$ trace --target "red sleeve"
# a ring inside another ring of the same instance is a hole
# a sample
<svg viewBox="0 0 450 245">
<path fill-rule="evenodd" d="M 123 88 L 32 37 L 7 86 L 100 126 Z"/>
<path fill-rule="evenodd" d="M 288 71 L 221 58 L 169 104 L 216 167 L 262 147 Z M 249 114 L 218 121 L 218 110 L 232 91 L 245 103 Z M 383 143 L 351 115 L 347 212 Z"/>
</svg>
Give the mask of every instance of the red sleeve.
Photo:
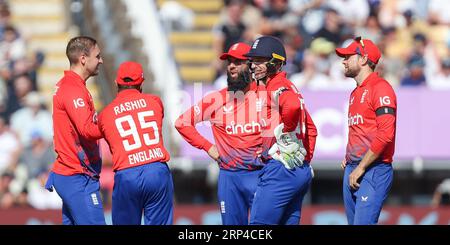
<svg viewBox="0 0 450 245">
<path fill-rule="evenodd" d="M 371 151 L 377 154 L 381 154 L 388 143 L 390 143 L 395 139 L 396 116 L 397 104 L 395 92 L 392 88 L 387 82 L 384 82 L 374 88 L 374 92 L 371 98 L 371 104 L 376 114 L 377 132 L 375 137 L 371 145 Z"/>
<path fill-rule="evenodd" d="M 197 105 L 193 106 L 179 117 L 175 123 L 175 127 L 181 135 L 188 143 L 197 148 L 207 151 L 214 145 L 205 138 L 196 130 L 195 125 L 200 122 L 208 120 L 211 117 L 214 110 L 208 110 L 208 107 L 212 104 L 209 97 L 204 97 Z"/>
<path fill-rule="evenodd" d="M 102 135 L 98 127 L 97 122 L 96 113 L 94 109 L 93 103 L 90 98 L 89 94 L 85 93 L 79 89 L 69 88 L 64 95 L 64 99 L 63 97 L 62 102 L 71 121 L 75 127 L 78 133 L 84 138 L 94 140 L 102 138 Z"/>
<path fill-rule="evenodd" d="M 307 158 L 310 162 L 313 157 L 316 141 L 317 135 L 318 137 L 317 129 L 308 111 L 305 108 L 306 120 L 305 119 L 306 127 L 306 142 L 304 142 L 304 145 L 308 152 L 306 153 L 308 154 Z"/>
<path fill-rule="evenodd" d="M 279 107 L 281 118 L 281 122 L 284 123 L 284 128 L 283 132 L 290 132 L 294 131 L 299 123 L 301 108 L 301 104 L 299 98 L 297 94 L 290 90 L 286 90 L 280 94 L 279 99 Z"/>
</svg>

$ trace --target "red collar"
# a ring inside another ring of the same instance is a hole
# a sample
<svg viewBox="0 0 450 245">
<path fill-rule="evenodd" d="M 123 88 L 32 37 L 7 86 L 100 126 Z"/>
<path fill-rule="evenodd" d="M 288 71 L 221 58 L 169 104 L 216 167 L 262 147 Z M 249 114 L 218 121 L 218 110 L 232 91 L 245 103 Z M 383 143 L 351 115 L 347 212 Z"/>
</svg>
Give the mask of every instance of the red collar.
<svg viewBox="0 0 450 245">
<path fill-rule="evenodd" d="M 378 74 L 378 72 L 372 72 L 361 84 L 359 87 L 363 87 L 373 82 L 373 81 L 377 81 L 379 77 Z"/>
<path fill-rule="evenodd" d="M 86 85 L 86 81 L 79 75 L 73 71 L 71 70 L 65 70 L 64 72 L 64 76 L 70 77 L 74 79 L 73 80 L 77 81 L 83 84 L 84 85 Z"/>
<path fill-rule="evenodd" d="M 142 93 L 140 92 L 136 89 L 127 89 L 120 91 L 117 96 L 118 98 L 120 94 L 121 97 L 127 97 L 129 95 L 134 94 L 138 94 Z"/>
<path fill-rule="evenodd" d="M 267 88 L 271 82 L 274 81 L 278 81 L 284 79 L 286 79 L 287 73 L 283 71 L 284 72 L 279 72 L 270 77 L 269 76 L 266 86 Z"/>
</svg>

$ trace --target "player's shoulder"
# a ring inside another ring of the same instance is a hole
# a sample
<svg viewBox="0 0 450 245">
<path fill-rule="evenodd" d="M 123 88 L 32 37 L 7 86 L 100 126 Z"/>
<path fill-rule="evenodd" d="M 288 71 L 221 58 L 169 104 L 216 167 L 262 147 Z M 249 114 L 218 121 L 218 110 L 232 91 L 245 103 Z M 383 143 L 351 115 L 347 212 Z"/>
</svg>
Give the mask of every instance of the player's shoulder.
<svg viewBox="0 0 450 245">
<path fill-rule="evenodd" d="M 148 100 L 161 101 L 161 99 L 158 95 L 152 94 L 145 93 L 147 94 L 141 93 L 140 96 L 141 97 L 144 99 Z"/>
<path fill-rule="evenodd" d="M 391 92 L 395 94 L 394 88 L 392 86 L 387 80 L 379 76 L 377 76 L 376 81 L 371 84 L 374 90 L 376 90 L 380 92 L 382 91 L 387 92 Z"/>
<path fill-rule="evenodd" d="M 139 95 L 141 99 L 143 99 L 151 105 L 156 103 L 161 107 L 163 107 L 163 104 L 161 99 L 158 95 L 152 94 L 146 94 L 142 93 Z"/>
<path fill-rule="evenodd" d="M 227 88 L 223 88 L 223 89 L 211 91 L 209 92 L 202 98 L 202 102 L 204 103 L 208 103 L 220 100 L 224 100 L 226 98 L 228 91 L 228 89 Z"/>
<path fill-rule="evenodd" d="M 118 103 L 116 99 L 118 98 L 115 99 L 112 101 L 102 109 L 100 114 L 104 114 L 105 112 L 113 110 L 113 109 Z"/>
<path fill-rule="evenodd" d="M 223 88 L 219 90 L 213 91 L 207 94 L 207 96 L 211 96 L 220 95 L 224 96 L 228 92 L 228 88 L 226 87 L 224 88 Z"/>
<path fill-rule="evenodd" d="M 271 80 L 269 82 L 266 87 L 267 89 L 272 91 L 277 90 L 281 88 L 284 88 L 289 89 L 291 83 L 289 79 L 288 80 L 284 73 L 277 75 Z"/>
<path fill-rule="evenodd" d="M 84 91 L 83 87 L 82 87 L 77 83 L 74 82 L 71 77 L 65 76 L 64 77 L 60 79 L 60 81 L 55 85 L 58 87 L 58 91 L 56 92 L 64 93 L 64 95 L 74 94 L 83 93 Z"/>
</svg>

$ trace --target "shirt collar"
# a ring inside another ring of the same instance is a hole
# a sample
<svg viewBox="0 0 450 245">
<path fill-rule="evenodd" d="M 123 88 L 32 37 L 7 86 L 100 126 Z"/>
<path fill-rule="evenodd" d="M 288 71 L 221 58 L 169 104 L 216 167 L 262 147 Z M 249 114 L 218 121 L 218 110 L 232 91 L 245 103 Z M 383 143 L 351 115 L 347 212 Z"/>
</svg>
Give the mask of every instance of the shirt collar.
<svg viewBox="0 0 450 245">
<path fill-rule="evenodd" d="M 137 94 L 142 93 L 138 91 L 140 90 L 134 89 L 127 89 L 120 91 L 117 95 L 118 98 L 120 94 L 120 97 L 127 97 L 129 95 L 133 94 Z"/>
<path fill-rule="evenodd" d="M 86 81 L 82 78 L 78 74 L 71 70 L 65 70 L 64 73 L 65 76 L 67 76 L 71 77 L 75 80 L 83 84 L 84 85 L 86 85 Z"/>
<path fill-rule="evenodd" d="M 375 81 L 377 81 L 378 76 L 378 72 L 373 72 L 361 83 L 360 87 L 363 87 Z"/>
<path fill-rule="evenodd" d="M 286 78 L 287 74 L 285 71 L 281 71 L 283 72 L 279 72 L 274 75 L 268 79 L 266 87 L 273 81 L 282 80 L 280 79 Z"/>
</svg>

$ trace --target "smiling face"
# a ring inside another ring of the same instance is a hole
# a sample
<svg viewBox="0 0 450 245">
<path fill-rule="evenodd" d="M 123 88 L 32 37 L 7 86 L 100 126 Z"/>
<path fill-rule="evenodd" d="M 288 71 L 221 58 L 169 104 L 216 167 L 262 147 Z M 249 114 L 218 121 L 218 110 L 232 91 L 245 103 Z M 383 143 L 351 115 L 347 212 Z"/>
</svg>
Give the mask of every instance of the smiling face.
<svg viewBox="0 0 450 245">
<path fill-rule="evenodd" d="M 269 58 L 261 57 L 254 57 L 250 60 L 250 64 L 252 72 L 254 75 L 254 79 L 259 80 L 260 80 L 266 77 L 267 75 L 267 63 L 269 60 Z"/>
<path fill-rule="evenodd" d="M 84 55 L 80 58 L 83 60 L 82 63 L 84 62 L 84 66 L 89 75 L 92 76 L 98 75 L 99 71 L 99 67 L 102 63 L 103 65 L 103 60 L 101 56 L 101 52 L 100 49 L 97 44 L 96 45 L 92 47 L 88 55 Z"/>
</svg>

